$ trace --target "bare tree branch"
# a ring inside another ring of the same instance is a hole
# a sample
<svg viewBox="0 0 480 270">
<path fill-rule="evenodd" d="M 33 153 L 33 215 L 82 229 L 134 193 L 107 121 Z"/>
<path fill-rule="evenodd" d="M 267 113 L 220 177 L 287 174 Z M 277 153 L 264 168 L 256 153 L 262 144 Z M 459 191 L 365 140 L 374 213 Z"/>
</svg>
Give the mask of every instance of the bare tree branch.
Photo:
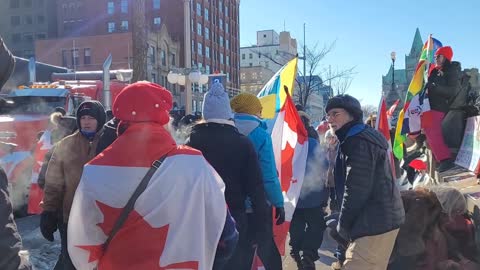
<svg viewBox="0 0 480 270">
<path fill-rule="evenodd" d="M 377 114 L 377 108 L 375 106 L 371 105 L 363 105 L 362 108 L 363 114 L 365 118 L 369 117 L 369 116 Z"/>
<path fill-rule="evenodd" d="M 336 45 L 336 41 L 329 44 L 325 44 L 321 49 L 316 43 L 313 47 L 307 47 L 303 61 L 305 61 L 305 72 L 302 67 L 297 70 L 297 75 L 295 79 L 296 83 L 295 90 L 293 95 L 300 105 L 306 107 L 311 96 L 316 91 L 323 86 L 335 86 L 337 91 L 333 93 L 345 93 L 350 86 L 353 79 L 355 66 L 344 70 L 337 70 L 332 73 L 329 68 L 327 74 L 326 69 L 320 70 L 326 56 L 333 51 Z M 298 55 L 295 55 L 283 52 L 273 56 L 262 52 L 258 47 L 252 46 L 250 51 L 263 57 L 280 66 L 284 66 L 290 60 Z M 320 77 L 319 81 L 316 76 Z"/>
</svg>

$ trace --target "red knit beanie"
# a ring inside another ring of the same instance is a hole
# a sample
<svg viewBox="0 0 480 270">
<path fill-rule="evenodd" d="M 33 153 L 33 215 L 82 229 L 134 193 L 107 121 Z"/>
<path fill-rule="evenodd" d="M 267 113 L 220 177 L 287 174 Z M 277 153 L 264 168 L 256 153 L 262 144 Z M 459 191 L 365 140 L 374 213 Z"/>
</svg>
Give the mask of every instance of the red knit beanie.
<svg viewBox="0 0 480 270">
<path fill-rule="evenodd" d="M 114 116 L 122 121 L 129 122 L 155 122 L 164 125 L 169 122 L 169 112 L 172 108 L 173 103 L 171 94 L 167 89 L 157 84 L 143 81 L 134 83 L 126 87 L 119 93 L 114 102 L 112 107 Z"/>
<path fill-rule="evenodd" d="M 435 52 L 435 56 L 442 55 L 451 62 L 453 57 L 453 51 L 451 47 L 449 46 L 443 46 L 445 47 L 441 47 Z"/>
</svg>

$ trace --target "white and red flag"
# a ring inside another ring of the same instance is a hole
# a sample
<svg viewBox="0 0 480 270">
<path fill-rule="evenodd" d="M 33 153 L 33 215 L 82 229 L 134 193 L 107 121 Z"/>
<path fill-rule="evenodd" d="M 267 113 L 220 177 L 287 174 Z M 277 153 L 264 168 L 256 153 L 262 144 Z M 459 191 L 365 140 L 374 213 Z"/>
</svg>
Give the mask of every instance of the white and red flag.
<svg viewBox="0 0 480 270">
<path fill-rule="evenodd" d="M 34 154 L 34 161 L 32 170 L 31 181 L 31 185 L 29 193 L 28 208 L 28 214 L 39 214 L 42 212 L 42 208 L 40 207 L 40 203 L 43 199 L 43 193 L 42 189 L 38 186 L 38 179 L 39 175 L 46 153 L 51 150 L 53 146 L 51 140 L 51 130 L 46 130 L 42 135 L 37 143 Z"/>
<path fill-rule="evenodd" d="M 68 250 L 75 267 L 80 270 L 90 269 L 107 270 L 143 270 L 180 269 L 211 270 L 217 246 L 224 225 L 227 210 L 223 192 L 224 184 L 221 178 L 198 151 L 187 147 L 178 147 L 162 126 L 149 127 L 150 123 L 138 123 L 130 127 L 108 148 L 85 166 L 80 184 L 77 189 L 70 216 L 68 230 Z M 140 196 L 124 224 L 111 241 L 105 253 L 102 247 L 121 212 L 134 191 L 154 161 L 166 154 L 167 157 L 151 179 L 146 189 Z"/>
</svg>

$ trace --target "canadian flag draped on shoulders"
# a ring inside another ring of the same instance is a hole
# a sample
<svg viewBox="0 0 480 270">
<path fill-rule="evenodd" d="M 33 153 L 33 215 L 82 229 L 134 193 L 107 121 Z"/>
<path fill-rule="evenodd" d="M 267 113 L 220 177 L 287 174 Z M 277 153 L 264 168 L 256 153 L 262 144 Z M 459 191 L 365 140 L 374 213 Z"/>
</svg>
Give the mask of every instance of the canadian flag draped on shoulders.
<svg viewBox="0 0 480 270">
<path fill-rule="evenodd" d="M 276 166 L 284 198 L 286 218 L 286 222 L 281 225 L 274 225 L 274 238 L 281 255 L 285 255 L 285 244 L 290 225 L 299 197 L 305 174 L 308 149 L 308 137 L 307 132 L 298 114 L 298 112 L 291 97 L 293 91 L 296 73 L 298 58 L 294 58 L 279 70 L 264 87 L 258 95 L 263 107 L 262 114 L 272 128 L 271 135 Z M 262 269 L 257 262 L 261 260 L 256 259 L 251 269 Z"/>
<path fill-rule="evenodd" d="M 155 95 L 134 103 L 129 95 L 124 103 L 118 101 L 123 97 L 121 92 L 112 106 L 115 116 L 122 120 L 127 118 L 128 126 L 125 132 L 109 147 L 85 166 L 79 187 L 77 189 L 70 216 L 68 231 L 68 249 L 73 263 L 77 269 L 119 270 L 188 269 L 208 270 L 212 268 L 217 245 L 225 222 L 227 208 L 223 193 L 224 185 L 220 177 L 197 150 L 177 145 L 163 125 L 168 118 L 168 107 L 164 110 L 167 114 L 153 120 L 148 114 L 143 115 L 145 110 L 152 114 L 164 105 Z M 166 155 L 166 158 L 152 177 L 146 189 L 139 197 L 124 224 L 111 241 L 106 252 L 102 247 L 125 205 L 154 161 Z M 124 116 L 123 111 L 128 111 L 134 116 Z M 133 94 L 142 89 L 134 89 Z"/>
</svg>

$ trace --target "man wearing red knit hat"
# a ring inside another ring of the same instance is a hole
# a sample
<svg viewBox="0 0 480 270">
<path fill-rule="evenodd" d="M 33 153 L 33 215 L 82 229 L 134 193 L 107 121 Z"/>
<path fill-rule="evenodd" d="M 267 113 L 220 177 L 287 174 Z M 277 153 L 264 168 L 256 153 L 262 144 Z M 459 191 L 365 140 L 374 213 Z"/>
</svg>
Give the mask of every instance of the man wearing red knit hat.
<svg viewBox="0 0 480 270">
<path fill-rule="evenodd" d="M 119 128 L 123 131 L 113 143 L 84 167 L 82 179 L 76 192 L 70 216 L 70 224 L 68 230 L 68 247 L 72 261 L 77 269 L 115 269 L 120 270 L 189 269 L 210 270 L 213 266 L 218 243 L 227 220 L 233 221 L 227 214 L 227 208 L 223 192 L 225 188 L 223 181 L 199 151 L 183 146 L 177 146 L 174 140 L 165 127 L 169 121 L 169 112 L 172 107 L 172 96 L 170 92 L 157 84 L 146 82 L 138 82 L 124 88 L 113 102 L 113 115 L 120 121 Z"/>
<path fill-rule="evenodd" d="M 428 90 L 428 94 L 431 110 L 430 114 L 432 118 L 430 123 L 423 127 L 429 145 L 435 159 L 440 164 L 436 167 L 438 172 L 443 172 L 454 167 L 453 157 L 449 148 L 445 140 L 445 137 L 442 131 L 442 122 L 447 114 L 455 104 L 452 103 L 462 103 L 461 97 L 457 93 L 460 88 L 459 71 L 462 69 L 458 67 L 459 63 L 457 62 L 452 63 L 453 52 L 451 47 L 447 46 L 438 49 L 435 54 L 435 67 L 430 73 L 426 87 Z M 466 104 L 458 104 L 459 107 Z M 461 131 L 455 130 L 461 134 Z"/>
</svg>

